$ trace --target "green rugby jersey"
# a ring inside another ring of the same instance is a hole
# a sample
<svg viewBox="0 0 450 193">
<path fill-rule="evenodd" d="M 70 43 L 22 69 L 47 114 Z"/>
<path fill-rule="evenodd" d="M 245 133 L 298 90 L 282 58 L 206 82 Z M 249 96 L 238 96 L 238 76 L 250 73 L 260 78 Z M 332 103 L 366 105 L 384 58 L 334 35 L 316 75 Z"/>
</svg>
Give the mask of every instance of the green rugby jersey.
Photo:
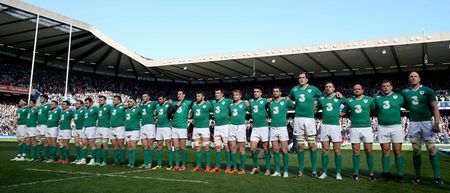
<svg viewBox="0 0 450 193">
<path fill-rule="evenodd" d="M 142 125 L 151 124 L 155 124 L 154 115 L 154 113 L 156 106 L 159 103 L 156 101 L 148 101 L 145 103 L 141 103 L 140 107 L 141 111 L 141 119 Z"/>
<path fill-rule="evenodd" d="M 339 120 L 340 122 L 340 115 L 341 105 L 345 103 L 346 99 L 342 98 L 339 99 L 334 95 L 330 97 L 325 96 L 321 96 L 318 100 L 317 107 L 318 109 L 322 109 L 322 122 L 323 124 L 332 125 L 340 125 Z"/>
<path fill-rule="evenodd" d="M 52 127 L 58 127 L 59 123 L 60 116 L 61 112 L 61 109 L 57 107 L 54 109 L 49 111 L 48 115 L 47 126 L 47 127 L 51 128 Z"/>
<path fill-rule="evenodd" d="M 165 102 L 166 103 L 156 105 L 157 123 L 157 127 L 170 127 L 170 122 L 168 116 L 168 110 L 170 107 L 170 105 L 169 104 Z"/>
<path fill-rule="evenodd" d="M 266 98 L 259 98 L 258 100 L 252 99 L 249 100 L 251 110 L 251 114 L 253 122 L 253 127 L 267 127 L 268 125 L 266 118 L 267 120 L 267 107 L 268 103 Z"/>
<path fill-rule="evenodd" d="M 27 115 L 26 126 L 29 127 L 36 127 L 37 125 L 38 109 L 36 108 L 28 108 L 27 111 Z"/>
<path fill-rule="evenodd" d="M 434 92 L 431 88 L 424 86 L 421 85 L 418 89 L 415 90 L 410 88 L 404 89 L 401 93 L 401 94 L 404 98 L 406 106 L 407 107 L 409 111 L 410 121 L 430 121 L 432 116 L 431 106 L 430 105 L 431 102 L 436 101 L 436 97 Z"/>
<path fill-rule="evenodd" d="M 125 109 L 124 105 L 120 104 L 119 105 L 113 106 L 111 108 L 111 126 L 112 128 L 124 126 L 125 116 Z"/>
<path fill-rule="evenodd" d="M 23 108 L 19 108 L 16 113 L 17 115 L 17 125 L 26 125 L 27 121 L 28 108 L 26 107 L 21 107 Z"/>
<path fill-rule="evenodd" d="M 371 127 L 370 113 L 375 107 L 375 105 L 372 98 L 367 96 L 363 96 L 361 99 L 357 99 L 354 97 L 351 98 L 346 101 L 346 105 L 344 107 L 343 112 L 351 112 L 350 120 L 351 120 L 351 128 Z"/>
<path fill-rule="evenodd" d="M 197 128 L 209 128 L 210 124 L 209 118 L 210 116 L 210 112 L 214 111 L 213 110 L 211 103 L 207 101 L 203 101 L 202 103 L 198 104 L 199 103 L 194 103 L 192 106 L 192 110 L 194 123 L 194 127 Z"/>
<path fill-rule="evenodd" d="M 281 98 L 277 100 L 279 101 L 272 100 L 272 101 L 269 105 L 271 120 L 271 127 L 286 127 L 287 125 L 287 113 L 289 109 L 293 107 L 293 102 L 284 98 Z"/>
<path fill-rule="evenodd" d="M 191 108 L 192 104 L 192 101 L 188 100 L 184 100 L 180 103 L 182 104 L 178 107 L 176 106 L 178 102 L 176 100 L 172 105 L 176 107 L 176 111 L 174 113 L 172 123 L 172 127 L 174 128 L 183 129 L 187 129 L 188 125 L 188 120 L 189 112 Z"/>
<path fill-rule="evenodd" d="M 134 108 L 129 108 L 125 110 L 125 130 L 128 131 L 133 131 L 140 130 L 140 129 L 141 109 L 137 107 L 132 107 Z"/>
<path fill-rule="evenodd" d="M 316 97 L 324 96 L 323 95 L 323 94 L 317 87 L 310 85 L 308 85 L 303 89 L 298 85 L 294 87 L 290 90 L 289 97 L 292 101 L 295 101 L 295 117 L 299 117 L 314 118 L 314 101 Z"/>
<path fill-rule="evenodd" d="M 379 125 L 394 125 L 401 124 L 401 107 L 404 106 L 404 98 L 400 95 L 392 92 L 387 95 L 379 95 L 374 98 L 376 110 L 376 112 L 378 116 L 378 121 Z"/>
<path fill-rule="evenodd" d="M 50 104 L 46 103 L 48 104 L 44 104 L 38 107 L 38 119 L 37 124 L 40 125 L 46 125 L 46 124 L 48 117 L 48 113 L 50 110 Z"/>
<path fill-rule="evenodd" d="M 110 128 L 111 126 L 111 107 L 112 106 L 104 104 L 106 105 L 100 106 L 98 108 L 98 118 L 97 127 Z"/>
<path fill-rule="evenodd" d="M 230 113 L 229 106 L 232 102 L 232 100 L 227 98 L 222 98 L 222 100 L 218 101 L 217 100 L 213 100 L 212 103 L 214 110 L 214 118 L 215 124 L 216 126 L 220 126 L 230 124 L 230 119 L 229 117 Z"/>
<path fill-rule="evenodd" d="M 69 109 L 61 111 L 60 116 L 59 128 L 62 130 L 71 130 L 71 121 L 74 116 L 74 112 Z"/>
<path fill-rule="evenodd" d="M 95 127 L 97 126 L 98 112 L 98 107 L 96 106 L 92 106 L 86 110 L 84 114 L 84 127 Z"/>
<path fill-rule="evenodd" d="M 245 124 L 246 112 L 250 110 L 250 108 L 246 106 L 244 102 L 242 101 L 240 101 L 236 103 L 231 103 L 229 106 L 229 108 L 231 112 L 231 117 L 230 115 L 231 120 L 231 124 L 236 125 L 241 125 Z"/>
<path fill-rule="evenodd" d="M 81 109 L 76 109 L 74 112 L 74 118 L 75 128 L 78 129 L 78 130 L 83 128 L 84 124 L 84 113 L 86 112 L 86 108 L 84 107 L 79 108 Z"/>
</svg>

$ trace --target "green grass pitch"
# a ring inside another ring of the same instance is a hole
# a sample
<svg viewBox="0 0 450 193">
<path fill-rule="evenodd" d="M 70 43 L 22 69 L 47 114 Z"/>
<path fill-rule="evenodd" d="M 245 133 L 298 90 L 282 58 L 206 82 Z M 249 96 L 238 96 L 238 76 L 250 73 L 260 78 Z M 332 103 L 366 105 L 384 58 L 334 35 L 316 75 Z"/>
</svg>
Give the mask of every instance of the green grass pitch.
<svg viewBox="0 0 450 193">
<path fill-rule="evenodd" d="M 290 176 L 286 179 L 279 177 L 269 177 L 262 174 L 254 175 L 237 175 L 218 173 L 213 174 L 205 173 L 191 173 L 190 171 L 178 172 L 162 170 L 151 171 L 114 166 L 80 166 L 68 164 L 48 164 L 40 162 L 17 162 L 9 161 L 16 153 L 16 143 L 10 142 L 0 142 L 0 192 L 46 192 L 62 192 L 66 193 L 73 192 L 140 192 L 213 192 L 217 193 L 224 192 L 343 192 L 403 192 L 450 192 L 450 184 L 442 187 L 436 187 L 432 178 L 432 172 L 426 152 L 422 152 L 422 184 L 414 185 L 409 182 L 413 176 L 413 171 L 411 151 L 405 151 L 405 177 L 408 183 L 402 184 L 393 181 L 385 182 L 379 180 L 374 183 L 368 181 L 364 154 L 362 154 L 360 180 L 356 182 L 351 179 L 351 169 L 352 163 L 350 150 L 343 150 L 343 181 L 335 181 L 334 156 L 330 153 L 330 165 L 327 179 L 321 180 L 311 177 L 309 157 L 309 152 L 305 157 L 305 177 L 296 177 L 297 160 L 295 154 L 290 155 Z M 450 157 L 441 156 L 441 169 L 444 180 L 448 180 L 450 176 Z M 376 175 L 379 179 L 381 168 L 381 151 L 375 150 Z M 188 170 L 192 168 L 194 156 L 191 150 L 189 156 Z M 143 151 L 138 151 L 138 165 L 142 162 Z M 395 165 L 392 157 L 391 166 L 391 173 L 395 173 Z M 250 168 L 252 161 L 250 156 L 247 160 L 248 168 Z M 261 169 L 264 169 L 264 160 L 260 160 Z M 319 174 L 320 172 L 320 156 L 318 156 Z M 211 158 L 214 164 L 214 152 Z M 74 148 L 71 152 L 73 160 Z"/>
</svg>

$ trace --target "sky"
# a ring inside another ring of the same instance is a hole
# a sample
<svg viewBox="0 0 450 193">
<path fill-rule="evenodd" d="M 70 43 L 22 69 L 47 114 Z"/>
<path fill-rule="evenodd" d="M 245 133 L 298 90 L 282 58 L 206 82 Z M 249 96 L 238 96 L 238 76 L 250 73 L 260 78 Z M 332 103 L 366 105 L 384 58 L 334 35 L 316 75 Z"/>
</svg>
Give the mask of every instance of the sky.
<svg viewBox="0 0 450 193">
<path fill-rule="evenodd" d="M 450 31 L 450 1 L 444 0 L 423 1 L 413 0 L 331 0 L 327 1 L 277 0 L 148 0 L 130 0 L 126 1 L 112 0 L 25 0 L 25 2 L 77 19 L 95 26 L 105 34 L 129 49 L 143 56 L 153 59 L 161 59 L 178 57 L 193 56 L 239 51 L 249 51 L 253 50 L 315 44 L 364 39 L 380 38 Z"/>
</svg>

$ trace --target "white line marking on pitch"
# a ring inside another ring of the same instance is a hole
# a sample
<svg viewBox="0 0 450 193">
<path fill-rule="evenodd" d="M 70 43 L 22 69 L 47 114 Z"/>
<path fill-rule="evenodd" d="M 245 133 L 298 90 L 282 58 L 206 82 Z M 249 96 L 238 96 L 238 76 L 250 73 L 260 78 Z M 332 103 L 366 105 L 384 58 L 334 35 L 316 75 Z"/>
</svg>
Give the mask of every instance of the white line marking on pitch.
<svg viewBox="0 0 450 193">
<path fill-rule="evenodd" d="M 92 176 L 80 176 L 76 177 L 71 177 L 67 178 L 59 179 L 46 180 L 38 181 L 23 183 L 8 185 L 4 186 L 0 186 L 1 187 L 3 188 L 16 187 L 28 185 L 33 185 L 43 183 L 57 182 L 67 180 L 71 180 L 85 178 L 90 177 Z"/>
<path fill-rule="evenodd" d="M 39 169 L 30 168 L 28 169 L 24 169 L 29 171 L 48 172 L 58 173 L 77 174 L 85 175 L 98 176 L 102 176 L 117 177 L 126 178 L 143 179 L 154 180 L 169 181 L 182 182 L 193 183 L 197 183 L 208 184 L 208 181 L 190 180 L 176 179 L 164 178 L 156 177 L 136 176 L 129 176 L 121 175 L 119 174 L 135 173 L 140 172 L 144 172 L 147 170 L 136 170 L 120 172 L 103 174 L 99 173 L 79 172 L 61 170 L 57 170 Z M 89 176 L 85 176 L 83 177 L 87 177 Z M 23 185 L 27 185 L 29 184 L 25 184 Z"/>
</svg>

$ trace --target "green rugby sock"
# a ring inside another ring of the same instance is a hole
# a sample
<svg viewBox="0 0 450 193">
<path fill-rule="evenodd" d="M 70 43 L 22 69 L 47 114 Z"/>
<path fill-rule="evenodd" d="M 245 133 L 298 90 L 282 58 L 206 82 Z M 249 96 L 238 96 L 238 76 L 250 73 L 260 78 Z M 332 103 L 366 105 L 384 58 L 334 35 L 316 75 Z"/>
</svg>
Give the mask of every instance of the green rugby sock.
<svg viewBox="0 0 450 193">
<path fill-rule="evenodd" d="M 382 155 L 382 165 L 383 173 L 387 173 L 389 172 L 390 160 L 390 156 L 388 155 Z"/>
<path fill-rule="evenodd" d="M 397 170 L 397 174 L 400 176 L 403 176 L 404 174 L 404 163 L 403 156 L 401 155 L 399 156 L 395 156 L 395 162 Z"/>
<path fill-rule="evenodd" d="M 440 170 L 439 155 L 437 154 L 433 155 L 429 155 L 432 168 L 434 173 L 434 177 L 437 178 L 435 177 L 440 177 L 441 175 Z"/>
<path fill-rule="evenodd" d="M 353 174 L 357 175 L 358 174 L 359 174 L 360 157 L 359 153 L 358 155 L 353 154 L 352 158 L 353 164 Z"/>
<path fill-rule="evenodd" d="M 325 174 L 327 174 L 328 167 L 329 161 L 329 155 L 327 154 L 322 154 L 322 172 Z"/>
<path fill-rule="evenodd" d="M 280 172 L 280 154 L 279 152 L 275 152 L 274 154 L 273 152 L 274 157 L 275 169 L 276 172 Z"/>
<path fill-rule="evenodd" d="M 284 172 L 288 172 L 289 166 L 289 153 L 286 153 L 284 154 L 283 155 L 284 166 L 283 164 L 284 167 Z"/>
<path fill-rule="evenodd" d="M 298 166 L 298 170 L 299 172 L 303 172 L 304 166 L 304 151 L 299 151 L 297 152 Z"/>
<path fill-rule="evenodd" d="M 258 157 L 258 153 L 260 152 L 257 151 L 252 154 L 253 163 L 253 167 L 257 168 L 258 166 L 259 168 Z"/>
<path fill-rule="evenodd" d="M 336 173 L 341 174 L 342 168 L 342 156 L 340 153 L 339 155 L 335 155 L 335 159 Z"/>
</svg>

